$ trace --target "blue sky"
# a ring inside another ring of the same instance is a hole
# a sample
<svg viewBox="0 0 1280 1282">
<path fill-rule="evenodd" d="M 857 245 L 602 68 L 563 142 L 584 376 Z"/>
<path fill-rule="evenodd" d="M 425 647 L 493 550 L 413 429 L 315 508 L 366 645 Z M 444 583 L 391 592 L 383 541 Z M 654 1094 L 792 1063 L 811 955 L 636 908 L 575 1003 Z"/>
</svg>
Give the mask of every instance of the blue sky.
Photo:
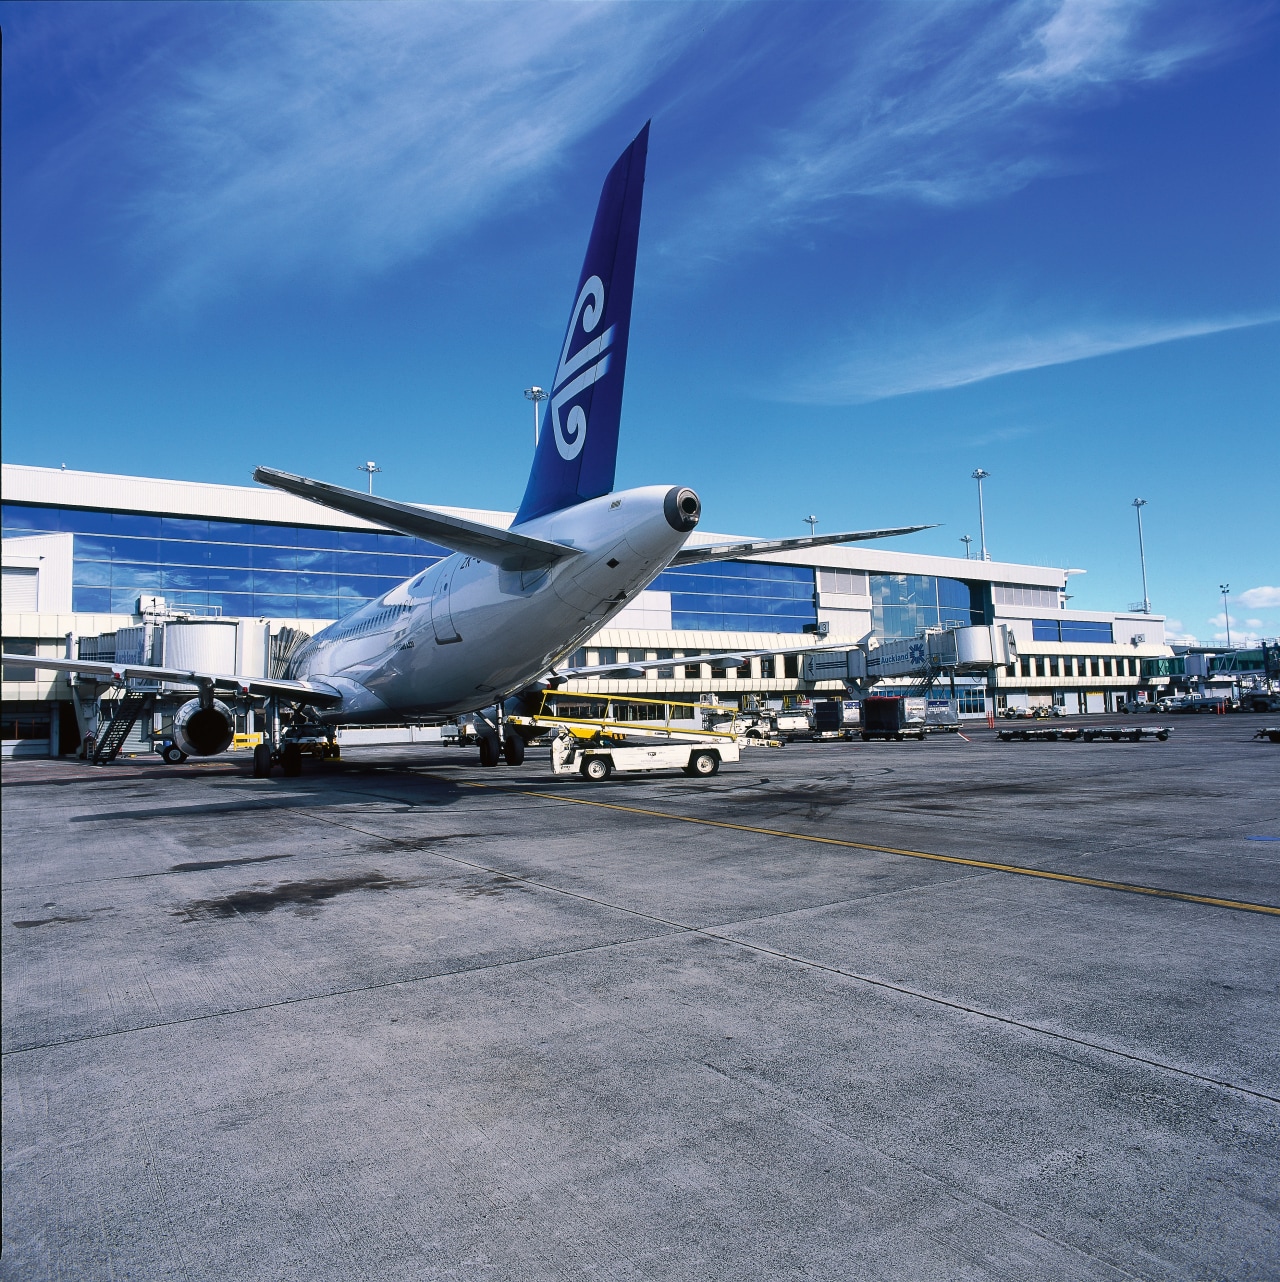
<svg viewBox="0 0 1280 1282">
<path fill-rule="evenodd" d="M 1070 582 L 1078 608 L 1121 608 L 1142 597 L 1132 498 L 1143 496 L 1151 599 L 1177 631 L 1209 642 L 1225 632 L 1218 583 L 1232 583 L 1232 636 L 1280 633 L 1280 21 L 1277 4 L 1051 0 L 1017 3 L 751 4 L 0 4 L 3 27 L 3 412 L 6 461 L 244 483 L 259 462 L 357 486 L 357 463 L 375 458 L 380 492 L 411 501 L 514 508 L 532 452 L 531 412 L 521 389 L 550 380 L 603 173 L 646 118 L 654 118 L 617 484 L 688 483 L 702 494 L 706 528 L 777 536 L 804 533 L 810 511 L 826 530 L 937 520 L 942 527 L 889 545 L 954 555 L 978 528 L 972 469 L 987 469 L 988 547 L 998 558 L 1087 569 Z"/>
</svg>

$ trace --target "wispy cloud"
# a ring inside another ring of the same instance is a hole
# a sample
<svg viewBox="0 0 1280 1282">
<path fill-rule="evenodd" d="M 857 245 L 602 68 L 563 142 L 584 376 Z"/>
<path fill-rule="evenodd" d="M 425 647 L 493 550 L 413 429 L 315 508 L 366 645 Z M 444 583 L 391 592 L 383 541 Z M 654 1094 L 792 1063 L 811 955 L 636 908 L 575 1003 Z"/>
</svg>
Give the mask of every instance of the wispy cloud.
<svg viewBox="0 0 1280 1282">
<path fill-rule="evenodd" d="M 1270 586 L 1261 586 L 1248 589 L 1238 594 L 1236 600 L 1245 607 L 1253 609 L 1280 608 L 1280 587 Z"/>
<path fill-rule="evenodd" d="M 902 201 L 935 206 L 963 206 L 1008 193 L 1067 164 L 1054 150 L 1066 109 L 1087 105 L 1134 84 L 1166 78 L 1185 65 L 1216 53 L 1240 35 L 1226 19 L 1214 22 L 1210 13 L 1146 0 L 1024 0 L 1011 4 L 970 3 L 892 5 L 855 29 L 868 10 L 850 10 L 849 27 L 830 38 L 849 47 L 848 71 L 818 92 L 792 125 L 774 130 L 766 145 L 706 196 L 703 209 L 663 249 L 685 261 L 702 246 L 711 257 L 728 243 L 761 239 L 811 223 L 848 218 L 858 202 Z"/>
<path fill-rule="evenodd" d="M 1063 364 L 1179 340 L 1272 323 L 1280 319 L 1280 314 L 1164 323 L 1139 321 L 1084 324 L 1029 333 L 1012 332 L 1007 319 L 985 316 L 931 330 L 926 337 L 862 343 L 856 336 L 847 340 L 855 355 L 833 354 L 800 377 L 780 384 L 776 397 L 789 402 L 834 405 L 862 403 L 901 395 L 959 387 L 1007 374 Z"/>
<path fill-rule="evenodd" d="M 260 279 L 320 269 L 326 275 L 377 272 L 433 249 L 470 220 L 488 213 L 523 182 L 547 176 L 575 143 L 643 88 L 686 47 L 692 31 L 674 6 L 383 4 L 237 6 L 238 22 L 220 24 L 205 57 L 186 63 L 180 79 L 138 113 L 147 172 L 132 206 L 141 244 L 168 263 L 168 294 L 199 296 L 251 273 Z"/>
</svg>

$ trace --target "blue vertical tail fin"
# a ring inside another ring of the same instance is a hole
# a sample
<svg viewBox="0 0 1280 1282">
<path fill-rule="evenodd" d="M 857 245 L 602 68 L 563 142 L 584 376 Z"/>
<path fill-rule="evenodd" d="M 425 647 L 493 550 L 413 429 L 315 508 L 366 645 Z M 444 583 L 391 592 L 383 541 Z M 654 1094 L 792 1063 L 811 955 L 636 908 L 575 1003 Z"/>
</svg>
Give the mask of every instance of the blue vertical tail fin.
<svg viewBox="0 0 1280 1282">
<path fill-rule="evenodd" d="M 550 395 L 526 491 L 514 525 L 610 492 L 613 487 L 632 302 L 637 247 L 649 128 L 648 122 L 606 176 Z"/>
</svg>

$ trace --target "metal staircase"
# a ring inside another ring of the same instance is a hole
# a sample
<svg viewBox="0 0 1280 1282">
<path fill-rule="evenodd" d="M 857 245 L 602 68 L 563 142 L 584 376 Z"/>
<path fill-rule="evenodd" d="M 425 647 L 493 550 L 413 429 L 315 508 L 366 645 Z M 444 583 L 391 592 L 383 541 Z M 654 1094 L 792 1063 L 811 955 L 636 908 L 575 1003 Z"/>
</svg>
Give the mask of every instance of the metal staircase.
<svg viewBox="0 0 1280 1282">
<path fill-rule="evenodd" d="M 154 707 L 155 692 L 130 692 L 114 703 L 111 719 L 95 743 L 90 758 L 91 764 L 100 765 L 113 761 L 120 751 L 127 737 L 141 716 L 150 714 Z"/>
</svg>

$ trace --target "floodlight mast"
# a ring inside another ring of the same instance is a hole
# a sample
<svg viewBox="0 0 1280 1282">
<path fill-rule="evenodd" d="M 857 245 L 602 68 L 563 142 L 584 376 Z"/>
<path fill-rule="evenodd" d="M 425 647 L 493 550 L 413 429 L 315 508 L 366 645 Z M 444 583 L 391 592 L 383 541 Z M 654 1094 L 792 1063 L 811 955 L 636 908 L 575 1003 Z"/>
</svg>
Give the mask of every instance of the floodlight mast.
<svg viewBox="0 0 1280 1282">
<path fill-rule="evenodd" d="M 802 519 L 810 526 L 810 532 L 811 536 L 816 535 L 816 526 L 819 522 L 819 518 L 815 515 L 812 514 Z"/>
<path fill-rule="evenodd" d="M 978 482 L 978 489 L 980 524 L 980 534 L 981 560 L 986 561 L 990 560 L 985 539 L 985 518 L 983 500 L 983 480 L 988 478 L 990 474 L 981 468 L 976 468 L 970 476 Z"/>
<path fill-rule="evenodd" d="M 524 390 L 524 396 L 533 403 L 534 419 L 534 431 L 535 449 L 538 443 L 540 419 L 539 406 L 540 402 L 548 398 L 549 393 L 539 386 L 535 385 Z"/>
<path fill-rule="evenodd" d="M 1146 500 L 1141 498 L 1134 498 L 1132 505 L 1136 510 L 1138 528 L 1140 555 L 1141 571 L 1143 588 L 1142 613 L 1151 614 L 1151 605 L 1148 592 L 1147 577 L 1145 565 L 1145 555 L 1141 509 L 1146 504 Z"/>
<path fill-rule="evenodd" d="M 960 541 L 965 544 L 965 560 L 971 560 L 971 550 L 972 536 L 966 535 L 960 536 Z"/>
<path fill-rule="evenodd" d="M 1226 629 L 1226 641 L 1228 649 L 1232 648 L 1228 607 L 1228 599 L 1230 588 L 1230 583 L 1221 583 L 1219 589 L 1223 597 L 1224 621 Z"/>
<path fill-rule="evenodd" d="M 373 474 L 383 470 L 372 461 L 367 461 L 363 464 L 358 466 L 357 470 L 368 473 L 368 494 L 373 495 Z"/>
</svg>

